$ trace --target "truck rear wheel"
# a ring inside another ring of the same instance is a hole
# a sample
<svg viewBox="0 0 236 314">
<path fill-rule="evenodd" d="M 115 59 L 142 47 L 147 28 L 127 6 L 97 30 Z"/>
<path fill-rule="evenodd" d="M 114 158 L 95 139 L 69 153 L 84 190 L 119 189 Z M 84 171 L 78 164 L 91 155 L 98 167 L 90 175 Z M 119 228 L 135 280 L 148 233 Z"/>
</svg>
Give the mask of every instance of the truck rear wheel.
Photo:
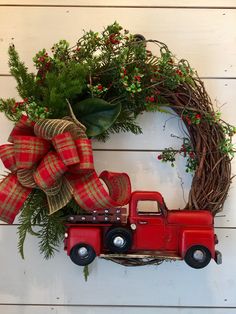
<svg viewBox="0 0 236 314">
<path fill-rule="evenodd" d="M 116 227 L 118 228 L 114 228 L 108 231 L 105 237 L 105 242 L 106 246 L 111 252 L 116 253 L 126 253 L 131 248 L 132 244 L 132 234 L 130 230 L 120 227 Z"/>
<path fill-rule="evenodd" d="M 95 259 L 96 255 L 95 251 L 94 251 L 93 247 L 85 243 L 79 243 L 72 248 L 70 252 L 70 257 L 72 261 L 76 264 L 80 266 L 85 266 L 89 264 Z"/>
<path fill-rule="evenodd" d="M 197 245 L 193 246 L 188 249 L 184 258 L 185 262 L 191 267 L 197 269 L 203 268 L 208 265 L 211 260 L 211 255 L 210 251 L 205 247 L 200 245 Z"/>
</svg>

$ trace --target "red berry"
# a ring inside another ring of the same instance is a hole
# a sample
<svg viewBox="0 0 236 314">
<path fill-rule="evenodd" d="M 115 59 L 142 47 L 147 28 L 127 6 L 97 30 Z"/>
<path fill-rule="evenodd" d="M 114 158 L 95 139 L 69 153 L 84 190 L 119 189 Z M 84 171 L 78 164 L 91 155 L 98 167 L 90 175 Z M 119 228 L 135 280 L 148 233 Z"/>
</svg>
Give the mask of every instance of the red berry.
<svg viewBox="0 0 236 314">
<path fill-rule="evenodd" d="M 97 89 L 101 91 L 103 90 L 103 86 L 101 84 L 97 86 Z"/>
<path fill-rule="evenodd" d="M 116 38 L 116 34 L 112 34 L 109 36 L 109 40 L 111 44 L 118 44 L 121 42 L 117 39 Z"/>
<path fill-rule="evenodd" d="M 190 120 L 189 116 L 186 116 L 185 119 L 189 126 L 190 125 L 192 124 L 191 118 Z"/>
<path fill-rule="evenodd" d="M 162 155 L 158 155 L 157 159 L 158 157 L 158 160 L 160 160 L 164 157 Z"/>
<path fill-rule="evenodd" d="M 194 159 L 194 152 L 190 151 L 192 152 L 189 152 L 189 157 L 192 159 Z"/>
<path fill-rule="evenodd" d="M 177 75 L 182 76 L 184 74 L 180 71 L 182 70 L 177 69 L 176 71 Z"/>
<path fill-rule="evenodd" d="M 141 77 L 139 76 L 134 76 L 134 79 L 140 82 L 141 81 Z"/>
</svg>

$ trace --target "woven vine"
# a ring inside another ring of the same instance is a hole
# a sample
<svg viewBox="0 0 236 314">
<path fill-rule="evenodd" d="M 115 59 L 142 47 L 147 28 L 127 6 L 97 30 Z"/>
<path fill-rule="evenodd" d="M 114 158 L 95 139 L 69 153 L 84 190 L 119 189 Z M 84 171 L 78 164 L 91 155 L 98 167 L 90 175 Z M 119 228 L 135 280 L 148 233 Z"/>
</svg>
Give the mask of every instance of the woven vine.
<svg viewBox="0 0 236 314">
<path fill-rule="evenodd" d="M 222 123 L 210 123 L 207 121 L 194 125 L 195 124 L 189 125 L 183 118 L 183 121 L 188 131 L 191 142 L 198 160 L 198 166 L 194 174 L 186 208 L 191 209 L 206 209 L 212 212 L 214 215 L 221 210 L 227 195 L 232 178 L 231 177 L 231 160 L 229 156 L 223 152 L 220 148 L 225 139 L 224 129 L 222 127 Z M 185 84 L 178 88 L 177 94 L 170 93 L 165 95 L 171 103 L 175 103 L 171 108 L 182 118 L 183 112 L 185 111 L 201 113 L 202 116 L 214 116 L 214 110 L 210 99 L 205 89 L 203 82 L 197 77 L 193 78 L 194 86 Z M 225 127 L 228 128 L 228 124 L 225 123 Z M 168 93 L 168 91 L 163 90 L 164 93 Z"/>
</svg>

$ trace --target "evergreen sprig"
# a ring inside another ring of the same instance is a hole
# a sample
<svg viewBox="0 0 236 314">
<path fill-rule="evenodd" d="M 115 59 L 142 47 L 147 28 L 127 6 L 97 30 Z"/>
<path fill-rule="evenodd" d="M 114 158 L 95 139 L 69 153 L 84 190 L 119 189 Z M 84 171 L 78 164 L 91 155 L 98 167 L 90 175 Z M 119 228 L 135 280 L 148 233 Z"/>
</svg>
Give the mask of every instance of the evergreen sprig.
<svg viewBox="0 0 236 314">
<path fill-rule="evenodd" d="M 30 235 L 36 236 L 40 239 L 39 246 L 40 252 L 44 257 L 46 259 L 52 257 L 63 239 L 65 231 L 63 212 L 55 213 L 51 215 L 48 215 L 48 208 L 46 199 L 45 195 L 42 191 L 38 190 L 34 190 L 30 195 L 30 196 L 25 203 L 22 209 L 19 217 L 18 236 L 18 248 L 19 252 L 24 260 L 24 245 L 27 234 L 32 234 Z"/>
<path fill-rule="evenodd" d="M 11 45 L 8 50 L 9 56 L 9 64 L 10 72 L 15 79 L 16 79 L 17 85 L 17 90 L 22 99 L 29 97 L 33 98 L 37 97 L 39 92 L 38 89 L 35 78 L 35 74 L 31 73 L 28 73 L 28 69 L 22 61 L 20 60 L 18 52 L 16 50 L 14 45 Z"/>
<path fill-rule="evenodd" d="M 19 55 L 13 45 L 9 47 L 9 61 L 10 71 L 17 81 L 17 88 L 21 97 L 28 100 L 29 104 L 34 103 L 40 113 L 34 116 L 29 112 L 30 106 L 21 107 L 15 110 L 14 106 L 2 106 L 1 110 L 5 112 L 8 117 L 15 121 L 19 120 L 20 113 L 28 114 L 32 119 L 38 119 L 47 112 L 51 118 L 61 118 L 68 114 L 66 99 L 71 103 L 72 107 L 76 113 L 81 101 L 87 98 L 100 98 L 109 103 L 121 105 L 121 110 L 116 120 L 106 124 L 106 128 L 102 128 L 99 137 L 104 139 L 109 137 L 109 133 L 128 131 L 138 135 L 142 131 L 135 121 L 136 117 L 144 111 L 161 111 L 161 107 L 166 104 L 159 92 L 158 86 L 174 90 L 181 84 L 191 79 L 192 71 L 188 64 L 183 61 L 177 62 L 165 44 L 156 42 L 160 47 L 160 57 L 153 56 L 151 52 L 147 50 L 145 41 L 141 41 L 124 29 L 116 21 L 114 23 L 106 27 L 102 33 L 88 31 L 79 39 L 74 47 L 70 47 L 69 43 L 64 39 L 53 45 L 50 53 L 43 49 L 38 52 L 33 59 L 37 73 L 29 73 L 24 63 L 20 60 Z M 43 114 L 39 109 L 42 108 Z"/>
<path fill-rule="evenodd" d="M 39 240 L 40 238 L 39 247 L 40 253 L 43 255 L 45 259 L 48 259 L 52 257 L 58 249 L 63 240 L 65 232 L 65 220 L 62 215 L 62 212 L 58 212 L 48 216 L 50 215 L 44 215 L 41 224 L 40 229 L 38 235 Z"/>
</svg>

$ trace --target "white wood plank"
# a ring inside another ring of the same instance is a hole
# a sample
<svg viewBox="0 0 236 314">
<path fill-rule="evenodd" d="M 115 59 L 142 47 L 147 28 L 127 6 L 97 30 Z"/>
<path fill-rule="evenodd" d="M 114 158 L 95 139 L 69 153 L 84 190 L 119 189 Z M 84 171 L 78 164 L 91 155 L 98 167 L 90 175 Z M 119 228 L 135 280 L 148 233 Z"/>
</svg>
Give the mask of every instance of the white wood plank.
<svg viewBox="0 0 236 314">
<path fill-rule="evenodd" d="M 187 7 L 236 7 L 234 0 L 197 0 L 149 0 L 148 3 L 144 0 L 68 0 L 70 1 L 62 0 L 10 0 L 6 1 L 4 0 L 0 0 L 0 4 L 11 5 L 54 5 L 58 6 L 63 5 L 73 5 L 77 6 L 81 5 L 92 6 L 96 5 L 111 6 L 134 6 L 138 7 L 140 6 L 144 7 L 153 6 L 172 6 L 177 8 L 182 6 Z"/>
<path fill-rule="evenodd" d="M 156 314 L 158 310 L 163 314 L 235 314 L 235 309 L 225 308 L 189 308 L 157 307 L 150 308 L 148 307 L 116 307 L 112 305 L 107 307 L 101 306 L 72 306 L 74 307 L 66 306 L 57 306 L 51 305 L 51 306 L 13 305 L 0 305 L 0 309 L 1 313 L 8 314 L 55 314 L 76 314 L 80 313 L 87 314 L 141 314 Z"/>
<path fill-rule="evenodd" d="M 178 207 L 182 208 L 185 204 L 185 200 L 187 199 L 192 177 L 184 172 L 184 160 L 178 160 L 177 167 L 172 168 L 168 165 L 164 164 L 157 160 L 158 153 L 153 153 L 137 152 L 95 152 L 96 170 L 100 172 L 105 169 L 113 171 L 126 171 L 131 177 L 133 186 L 133 190 L 140 189 L 149 190 L 158 190 L 163 193 L 167 203 L 170 208 Z M 167 136 L 171 133 L 178 134 L 179 130 L 176 125 L 175 129 L 173 123 L 168 124 L 165 133 L 158 122 L 161 116 L 151 114 L 143 120 L 142 126 L 144 131 L 144 136 L 132 136 L 131 134 L 119 135 L 113 135 L 110 141 L 105 143 L 98 143 L 94 144 L 94 148 L 123 149 L 162 149 L 167 146 L 179 147 L 179 141 L 174 138 Z M 236 81 L 232 80 L 205 80 L 212 96 L 214 93 L 221 104 L 226 99 L 226 105 L 222 107 L 224 119 L 234 121 L 236 115 L 231 113 L 235 111 L 234 100 L 236 97 Z M 226 201 L 223 212 L 218 214 L 215 220 L 216 226 L 225 226 L 232 227 L 236 226 L 236 212 L 233 207 L 236 201 L 236 192 L 235 194 L 236 183 L 234 179 L 229 192 L 229 195 Z M 0 95 L 4 97 L 15 96 L 14 86 L 14 82 L 12 78 L 0 78 Z M 0 114 L 1 133 L 0 140 L 0 144 L 6 143 L 7 139 L 13 125 L 5 118 L 3 114 Z M 236 174 L 236 164 L 233 160 L 233 164 L 232 173 Z M 179 177 L 184 181 L 183 192 L 181 186 L 181 181 Z M 4 173 L 2 167 L 0 173 Z"/>
<path fill-rule="evenodd" d="M 143 135 L 134 135 L 129 133 L 125 134 L 113 134 L 110 139 L 104 143 L 94 141 L 94 148 L 106 148 L 110 149 L 114 148 L 131 149 L 163 149 L 166 147 L 173 147 L 178 149 L 181 141 L 171 135 L 176 135 L 180 137 L 185 137 L 183 130 L 185 130 L 181 118 L 162 113 L 144 113 L 138 120 L 143 131 Z M 222 119 L 233 125 L 236 125 L 236 111 L 235 107 L 236 91 L 236 80 L 212 79 L 205 79 L 204 82 L 206 89 L 214 104 L 215 110 L 220 110 L 222 114 Z"/>
<path fill-rule="evenodd" d="M 172 209 L 177 208 L 183 208 L 185 207 L 192 179 L 192 175 L 185 172 L 185 162 L 183 158 L 177 158 L 175 167 L 173 168 L 168 164 L 164 164 L 157 160 L 157 153 L 133 152 L 100 152 L 96 151 L 94 155 L 95 159 L 95 168 L 99 173 L 106 169 L 112 171 L 122 172 L 127 172 L 131 179 L 133 191 L 138 190 L 155 190 L 161 192 L 166 202 L 168 208 Z M 222 212 L 218 213 L 215 219 L 215 227 L 236 227 L 236 212 L 235 208 L 236 200 L 236 179 L 234 178 L 232 183 Z M 232 175 L 236 175 L 236 158 L 232 162 Z"/>
<path fill-rule="evenodd" d="M 0 282 L 0 303 L 29 304 L 44 304 L 49 305 L 53 304 L 96 305 L 169 306 L 185 306 L 236 307 L 235 291 L 236 287 L 236 274 L 234 270 L 236 254 L 234 247 L 236 236 L 236 230 L 216 230 L 220 241 L 218 246 L 223 255 L 223 265 L 218 265 L 213 261 L 205 268 L 201 270 L 195 270 L 187 266 L 183 261 L 175 262 L 165 262 L 159 266 L 139 267 L 127 268 L 98 258 L 90 267 L 90 276 L 88 282 L 84 282 L 81 268 L 73 264 L 62 250 L 52 260 L 43 261 L 37 250 L 37 242 L 29 236 L 25 248 L 26 260 L 22 261 L 17 253 L 17 246 L 16 231 L 14 226 L 1 226 L 0 231 L 0 241 L 1 245 L 0 256 L 1 263 Z"/>
<path fill-rule="evenodd" d="M 137 152 L 95 152 L 94 157 L 95 169 L 99 175 L 103 170 L 107 170 L 117 172 L 125 172 L 129 174 L 132 186 L 132 191 L 139 190 L 159 191 L 165 199 L 167 207 L 170 209 L 176 209 L 183 208 L 186 204 L 189 190 L 193 175 L 185 173 L 184 162 L 183 158 L 177 160 L 176 167 L 173 168 L 169 165 L 164 164 L 157 160 L 157 153 Z M 0 174 L 3 174 L 3 166 L 0 170 Z M 19 222 L 16 218 L 15 223 Z"/>
<path fill-rule="evenodd" d="M 181 137 L 185 136 L 183 131 L 184 127 L 181 121 L 178 117 L 162 113 L 145 113 L 139 117 L 138 123 L 142 127 L 143 133 L 142 135 L 134 135 L 130 133 L 121 133 L 112 135 L 109 140 L 103 143 L 93 140 L 93 147 L 97 149 L 141 149 L 158 150 L 170 147 L 177 149 L 181 146 L 181 140 L 172 136 L 175 135 Z M 222 118 L 232 124 L 236 125 L 235 101 L 236 97 L 236 80 L 213 79 L 211 80 L 204 80 L 206 88 L 215 106 L 216 110 L 220 109 L 222 113 Z M 18 100 L 20 99 L 15 88 L 16 84 L 14 79 L 11 77 L 0 77 L 0 98 L 8 98 L 12 97 Z M 0 115 L 1 126 L 2 132 L 0 138 L 0 143 L 4 143 L 6 141 L 12 125 L 3 115 Z"/>
<path fill-rule="evenodd" d="M 142 190 L 159 191 L 164 196 L 167 205 L 170 209 L 183 208 L 185 205 L 193 175 L 185 173 L 183 158 L 177 160 L 176 167 L 172 167 L 157 160 L 157 153 L 133 152 L 95 152 L 94 156 L 95 164 L 95 168 L 98 173 L 106 169 L 111 171 L 128 173 L 131 179 L 133 191 L 138 190 Z M 181 183 L 183 180 L 183 187 L 181 187 Z"/>
<path fill-rule="evenodd" d="M 38 50 L 44 47 L 48 49 L 56 42 L 61 39 L 66 38 L 71 44 L 75 43 L 77 38 L 81 36 L 83 29 L 87 30 L 91 29 L 98 30 L 102 30 L 105 25 L 110 24 L 116 20 L 122 25 L 133 33 L 142 33 L 147 39 L 152 38 L 165 42 L 174 53 L 180 58 L 188 59 L 194 68 L 196 68 L 201 76 L 214 76 L 227 77 L 236 76 L 235 37 L 236 10 L 204 10 L 190 9 L 186 10 L 164 9 L 147 9 L 143 10 L 134 8 L 69 8 L 63 7 L 59 8 L 35 7 L 1 7 L 0 33 L 1 47 L 0 74 L 8 73 L 7 59 L 7 53 L 8 45 L 12 42 L 15 44 L 20 54 L 32 70 L 32 57 Z"/>
<path fill-rule="evenodd" d="M 95 167 L 98 174 L 104 170 L 108 170 L 118 172 L 125 172 L 129 174 L 132 185 L 132 190 L 153 190 L 161 192 L 169 209 L 185 208 L 192 179 L 192 175 L 185 172 L 185 162 L 183 158 L 177 158 L 176 165 L 173 169 L 169 164 L 164 164 L 157 160 L 157 153 L 143 152 L 100 152 L 98 151 L 94 153 Z M 236 195 L 235 191 L 236 187 L 236 182 L 234 180 L 230 189 L 223 211 L 216 216 L 215 221 L 215 226 L 220 227 L 236 227 L 236 212 L 234 208 L 234 205 L 236 201 Z M 234 160 L 233 165 L 233 173 L 236 173 L 236 163 Z M 0 175 L 4 174 L 4 169 L 1 163 Z M 18 220 L 14 221 L 17 223 Z"/>
<path fill-rule="evenodd" d="M 185 172 L 185 162 L 183 158 L 177 159 L 176 165 L 173 169 L 169 164 L 164 164 L 157 160 L 157 153 L 137 152 L 94 152 L 95 168 L 98 174 L 105 170 L 128 173 L 131 179 L 133 191 L 138 190 L 153 190 L 161 192 L 166 202 L 169 209 L 185 208 L 192 179 L 192 175 Z M 220 227 L 236 227 L 236 212 L 234 206 L 236 199 L 236 195 L 235 191 L 236 187 L 236 181 L 234 180 L 231 186 L 223 211 L 219 213 L 215 219 L 215 226 Z M 233 173 L 236 173 L 236 163 L 234 160 L 233 165 Z M 1 162 L 0 175 L 4 174 L 4 169 Z"/>
</svg>

